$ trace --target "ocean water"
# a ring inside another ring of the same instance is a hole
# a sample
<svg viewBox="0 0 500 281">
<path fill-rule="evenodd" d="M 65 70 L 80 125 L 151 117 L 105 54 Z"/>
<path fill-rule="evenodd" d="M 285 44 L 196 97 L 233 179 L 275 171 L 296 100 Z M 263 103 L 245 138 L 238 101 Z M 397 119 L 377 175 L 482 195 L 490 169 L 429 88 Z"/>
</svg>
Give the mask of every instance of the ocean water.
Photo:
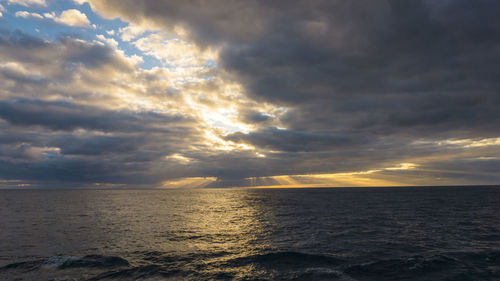
<svg viewBox="0 0 500 281">
<path fill-rule="evenodd" d="M 0 280 L 448 280 L 500 280 L 500 187 L 420 187 L 412 188 L 263 189 L 130 190 L 0 190 Z"/>
</svg>

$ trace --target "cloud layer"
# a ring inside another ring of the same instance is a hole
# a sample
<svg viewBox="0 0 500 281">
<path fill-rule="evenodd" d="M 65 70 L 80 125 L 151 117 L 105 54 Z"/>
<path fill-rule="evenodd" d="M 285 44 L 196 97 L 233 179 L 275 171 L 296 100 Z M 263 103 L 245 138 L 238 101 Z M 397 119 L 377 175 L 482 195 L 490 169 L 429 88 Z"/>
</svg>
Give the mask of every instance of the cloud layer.
<svg viewBox="0 0 500 281">
<path fill-rule="evenodd" d="M 119 18 L 129 25 L 97 36 L 95 41 L 65 35 L 56 40 L 47 40 L 19 31 L 3 31 L 0 35 L 0 121 L 3 131 L 0 140 L 0 161 L 5 164 L 0 176 L 6 180 L 27 182 L 34 185 L 52 184 L 77 186 L 126 184 L 137 186 L 160 186 L 184 178 L 191 186 L 197 180 L 208 186 L 273 185 L 287 180 L 295 184 L 311 182 L 321 186 L 350 177 L 366 177 L 382 184 L 499 184 L 500 135 L 500 83 L 495 74 L 500 57 L 500 20 L 496 14 L 500 7 L 496 1 L 389 1 L 385 0 L 347 1 L 308 1 L 291 4 L 287 1 L 163 1 L 91 0 L 89 4 L 93 11 L 108 19 Z M 76 8 L 50 14 L 58 22 L 77 27 L 88 27 L 93 24 Z M 144 58 L 154 58 L 161 66 L 145 69 L 140 66 Z M 128 55 L 119 48 L 126 43 L 139 51 L 143 56 Z M 21 11 L 18 17 L 33 18 L 36 12 Z"/>
</svg>

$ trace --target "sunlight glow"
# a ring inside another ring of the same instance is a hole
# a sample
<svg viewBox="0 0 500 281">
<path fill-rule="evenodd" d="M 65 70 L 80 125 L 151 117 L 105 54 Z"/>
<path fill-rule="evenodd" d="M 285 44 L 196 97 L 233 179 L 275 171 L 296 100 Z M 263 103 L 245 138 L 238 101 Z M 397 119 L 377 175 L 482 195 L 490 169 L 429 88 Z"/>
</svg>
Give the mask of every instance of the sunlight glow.
<svg viewBox="0 0 500 281">
<path fill-rule="evenodd" d="M 217 180 L 215 177 L 190 177 L 186 178 L 183 178 L 175 180 L 165 181 L 163 182 L 161 187 L 164 188 L 200 188 L 204 187 L 213 182 Z"/>
<path fill-rule="evenodd" d="M 384 168 L 386 169 L 384 170 L 406 170 L 413 169 L 419 166 L 418 164 L 410 163 L 402 163 L 395 167 Z"/>
<path fill-rule="evenodd" d="M 466 148 L 472 148 L 476 147 L 493 146 L 500 145 L 500 138 L 484 138 L 486 139 L 481 139 L 477 140 L 473 139 L 456 139 L 440 141 L 437 144 L 441 146 L 446 145 L 458 145 L 462 146 Z"/>
<path fill-rule="evenodd" d="M 187 164 L 192 161 L 192 159 L 184 156 L 182 154 L 176 153 L 174 154 L 165 156 L 165 159 L 169 160 L 171 159 L 181 164 Z"/>
<path fill-rule="evenodd" d="M 405 186 L 412 185 L 400 181 L 379 179 L 373 176 L 371 176 L 384 170 L 404 170 L 416 168 L 417 164 L 407 163 L 403 163 L 396 167 L 383 169 L 376 169 L 364 171 L 349 172 L 326 174 L 311 174 L 285 175 L 265 177 L 257 177 L 247 178 L 250 186 L 257 188 L 289 188 L 320 187 L 341 187 L 364 186 Z"/>
<path fill-rule="evenodd" d="M 291 188 L 320 187 L 341 187 L 364 186 L 408 186 L 412 185 L 397 178 L 395 179 L 381 179 L 376 177 L 376 175 L 386 170 L 395 170 L 409 170 L 417 168 L 420 165 L 412 163 L 401 163 L 396 166 L 382 169 L 374 169 L 363 171 L 348 172 L 324 174 L 308 174 L 286 175 L 263 177 L 255 177 L 247 178 L 248 184 L 250 187 L 261 188 Z"/>
</svg>

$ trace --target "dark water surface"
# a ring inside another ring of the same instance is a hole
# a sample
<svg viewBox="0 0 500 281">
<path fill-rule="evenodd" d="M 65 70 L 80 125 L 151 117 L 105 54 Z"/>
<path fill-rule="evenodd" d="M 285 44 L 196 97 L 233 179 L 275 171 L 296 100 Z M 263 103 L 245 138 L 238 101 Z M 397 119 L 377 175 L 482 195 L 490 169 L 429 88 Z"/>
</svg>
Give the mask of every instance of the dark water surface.
<svg viewBox="0 0 500 281">
<path fill-rule="evenodd" d="M 420 188 L 277 189 L 143 190 L 0 190 L 0 280 L 274 280 L 500 280 L 500 187 L 460 187 Z"/>
</svg>

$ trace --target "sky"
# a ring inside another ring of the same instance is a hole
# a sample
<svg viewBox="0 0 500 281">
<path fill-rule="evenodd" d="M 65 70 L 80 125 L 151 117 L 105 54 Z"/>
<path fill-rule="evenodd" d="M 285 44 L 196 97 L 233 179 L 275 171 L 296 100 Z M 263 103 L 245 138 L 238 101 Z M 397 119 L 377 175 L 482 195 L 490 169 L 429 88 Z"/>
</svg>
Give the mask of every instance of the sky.
<svg viewBox="0 0 500 281">
<path fill-rule="evenodd" d="M 67 0 L 0 0 L 0 188 L 186 188 L 209 187 L 280 187 L 466 185 L 500 184 L 500 83 L 498 67 L 500 63 L 500 2 L 495 0 L 371 0 L 251 1 Z"/>
</svg>

